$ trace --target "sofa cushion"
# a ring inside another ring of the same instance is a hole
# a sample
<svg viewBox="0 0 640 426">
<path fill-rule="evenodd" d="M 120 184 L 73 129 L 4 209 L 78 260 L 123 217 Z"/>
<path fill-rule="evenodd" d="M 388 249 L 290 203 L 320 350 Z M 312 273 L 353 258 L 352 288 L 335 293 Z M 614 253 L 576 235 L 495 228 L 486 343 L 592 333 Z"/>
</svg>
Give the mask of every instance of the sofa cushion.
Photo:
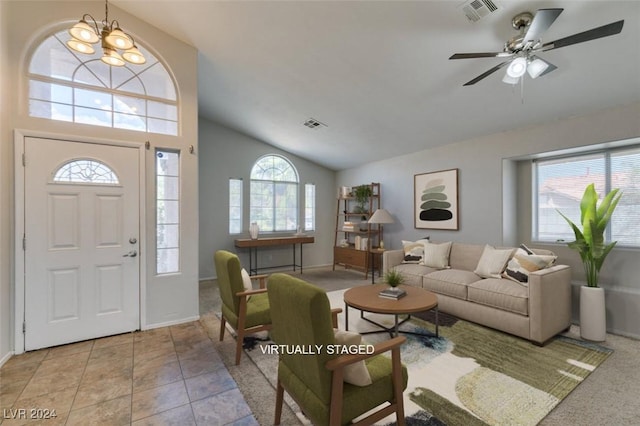
<svg viewBox="0 0 640 426">
<path fill-rule="evenodd" d="M 500 279 L 490 278 L 478 281 L 468 286 L 468 300 L 477 303 L 524 315 L 528 315 L 528 288 L 506 279 Z"/>
<path fill-rule="evenodd" d="M 446 270 L 438 270 L 429 274 L 424 276 L 423 283 L 423 288 L 438 293 L 458 298 L 463 300 L 467 300 L 467 286 L 481 279 L 478 275 L 469 271 L 452 269 Z"/>
<path fill-rule="evenodd" d="M 426 242 L 423 246 L 424 248 L 423 264 L 426 266 L 439 269 L 448 268 L 449 266 L 449 258 L 452 242 L 442 243 L 438 244 Z"/>
<path fill-rule="evenodd" d="M 454 242 L 451 248 L 449 260 L 449 264 L 452 269 L 457 269 L 462 270 L 473 271 L 476 267 L 484 249 L 484 245 L 472 244 L 467 244 Z"/>
<path fill-rule="evenodd" d="M 502 273 L 504 270 L 508 261 L 514 252 L 514 249 L 497 249 L 489 245 L 485 245 L 482 255 L 474 271 L 475 273 L 484 278 L 500 278 Z"/>
<path fill-rule="evenodd" d="M 403 284 L 414 286 L 419 288 L 423 287 L 423 275 L 436 271 L 436 269 L 428 267 L 423 265 L 407 263 L 396 265 L 393 269 L 401 273 L 404 278 Z"/>
</svg>

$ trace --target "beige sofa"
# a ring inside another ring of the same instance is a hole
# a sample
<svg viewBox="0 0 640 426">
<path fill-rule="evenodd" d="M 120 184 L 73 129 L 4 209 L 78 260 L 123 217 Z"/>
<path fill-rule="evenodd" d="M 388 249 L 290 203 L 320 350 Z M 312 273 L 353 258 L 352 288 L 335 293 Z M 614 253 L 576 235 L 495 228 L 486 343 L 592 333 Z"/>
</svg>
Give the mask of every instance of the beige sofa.
<svg viewBox="0 0 640 426">
<path fill-rule="evenodd" d="M 474 273 L 483 252 L 485 246 L 453 242 L 451 246 L 448 269 L 437 269 L 418 264 L 404 263 L 404 250 L 388 250 L 383 253 L 383 273 L 393 268 L 401 272 L 405 279 L 405 284 L 423 288 L 436 293 L 438 297 L 439 310 L 454 316 L 519 336 L 541 345 L 558 333 L 568 328 L 571 320 L 571 268 L 566 265 L 556 265 L 529 274 L 528 285 L 524 285 L 505 278 L 484 278 Z M 553 254 L 548 251 L 535 249 L 534 254 Z"/>
</svg>

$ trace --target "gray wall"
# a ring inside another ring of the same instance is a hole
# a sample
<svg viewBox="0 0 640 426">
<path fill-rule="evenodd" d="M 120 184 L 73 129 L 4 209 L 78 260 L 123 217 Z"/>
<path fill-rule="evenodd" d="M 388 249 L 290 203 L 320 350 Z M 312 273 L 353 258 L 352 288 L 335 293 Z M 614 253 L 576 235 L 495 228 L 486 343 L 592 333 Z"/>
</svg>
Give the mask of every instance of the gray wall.
<svg viewBox="0 0 640 426">
<path fill-rule="evenodd" d="M 218 248 L 238 252 L 243 265 L 248 269 L 249 262 L 248 251 L 234 248 L 234 238 L 248 238 L 249 216 L 249 190 L 250 172 L 256 160 L 265 154 L 281 154 L 292 162 L 298 171 L 300 184 L 299 206 L 303 206 L 305 182 L 316 184 L 316 231 L 306 233 L 315 237 L 315 243 L 304 245 L 304 267 L 324 265 L 332 263 L 334 237 L 337 189 L 335 181 L 335 172 L 286 152 L 282 151 L 253 138 L 199 117 L 199 191 L 200 209 L 199 272 L 200 280 L 216 276 L 213 260 L 213 254 Z M 228 187 L 229 178 L 243 178 L 243 206 L 244 210 L 243 233 L 239 235 L 230 235 L 228 231 L 229 226 Z M 291 245 L 283 248 L 260 249 L 258 263 L 260 266 L 289 264 L 293 261 Z M 298 221 L 302 225 L 302 212 Z M 275 236 L 291 234 L 270 234 Z"/>
<path fill-rule="evenodd" d="M 499 245 L 511 245 L 521 242 L 530 243 L 531 223 L 531 193 L 530 174 L 517 161 L 524 157 L 546 152 L 640 137 L 640 103 L 514 131 L 482 137 L 337 172 L 337 185 L 350 185 L 354 182 L 381 181 L 382 203 L 396 218 L 396 223 L 385 226 L 385 244 L 391 248 L 400 248 L 402 239 L 409 240 L 428 235 L 435 239 Z M 608 329 L 623 334 L 640 336 L 640 250 L 615 249 L 608 258 L 601 275 L 601 285 L 607 292 Z M 458 231 L 415 229 L 413 214 L 413 179 L 416 174 L 454 168 L 459 168 L 459 196 L 460 226 Z M 578 254 L 563 246 L 534 244 L 534 246 L 548 248 L 559 254 L 559 262 L 571 265 L 576 288 L 585 280 Z M 574 313 L 579 303 L 574 291 Z"/>
</svg>

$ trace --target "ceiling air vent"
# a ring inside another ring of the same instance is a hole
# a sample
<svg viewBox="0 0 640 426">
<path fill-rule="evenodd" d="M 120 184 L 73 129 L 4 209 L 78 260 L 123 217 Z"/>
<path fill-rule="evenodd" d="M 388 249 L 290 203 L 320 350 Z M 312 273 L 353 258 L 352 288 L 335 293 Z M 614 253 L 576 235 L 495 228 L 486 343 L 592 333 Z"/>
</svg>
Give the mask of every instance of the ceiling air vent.
<svg viewBox="0 0 640 426">
<path fill-rule="evenodd" d="M 476 22 L 480 20 L 490 14 L 496 11 L 498 7 L 495 1 L 489 0 L 469 0 L 464 3 L 460 6 L 467 19 L 472 22 Z"/>
<path fill-rule="evenodd" d="M 317 128 L 321 126 L 327 127 L 327 125 L 313 118 L 311 118 L 309 119 L 303 123 L 306 126 L 313 129 Z"/>
</svg>

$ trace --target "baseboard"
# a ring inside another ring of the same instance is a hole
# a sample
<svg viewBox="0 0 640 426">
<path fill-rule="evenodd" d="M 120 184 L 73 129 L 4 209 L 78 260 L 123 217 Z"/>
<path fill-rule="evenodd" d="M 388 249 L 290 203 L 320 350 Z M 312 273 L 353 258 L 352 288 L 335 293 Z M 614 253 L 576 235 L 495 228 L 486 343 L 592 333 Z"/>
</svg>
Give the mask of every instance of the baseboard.
<svg viewBox="0 0 640 426">
<path fill-rule="evenodd" d="M 199 315 L 191 317 L 185 318 L 183 318 L 178 320 L 152 324 L 148 324 L 143 327 L 142 330 L 149 330 L 159 328 L 172 326 L 186 323 L 190 322 L 197 321 L 201 318 L 200 317 Z"/>
<path fill-rule="evenodd" d="M 0 367 L 1 367 L 14 355 L 14 351 L 10 351 L 1 358 L 0 359 Z"/>
</svg>

